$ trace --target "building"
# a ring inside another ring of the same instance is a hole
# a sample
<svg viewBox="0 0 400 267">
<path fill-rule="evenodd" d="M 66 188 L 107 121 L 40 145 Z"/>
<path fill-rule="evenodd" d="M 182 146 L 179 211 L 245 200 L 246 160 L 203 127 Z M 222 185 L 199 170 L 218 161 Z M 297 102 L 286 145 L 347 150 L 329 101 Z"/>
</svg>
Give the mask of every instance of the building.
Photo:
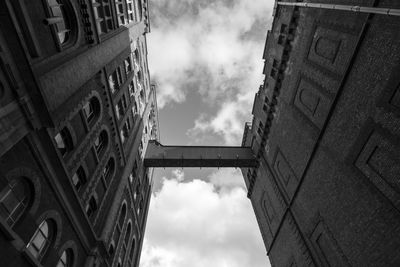
<svg viewBox="0 0 400 267">
<path fill-rule="evenodd" d="M 0 235 L 1 261 L 9 266 L 138 266 L 151 191 L 152 167 L 241 167 L 269 258 L 274 266 L 400 266 L 400 260 L 400 69 L 400 3 L 394 0 L 380 1 L 326 1 L 322 3 L 277 2 L 272 27 L 268 33 L 264 53 L 264 81 L 255 97 L 252 123 L 245 126 L 242 147 L 197 147 L 163 146 L 156 141 L 158 136 L 156 95 L 155 88 L 151 86 L 147 62 L 146 34 L 151 30 L 146 0 L 44 0 L 38 1 L 0 0 Z"/>
<path fill-rule="evenodd" d="M 143 167 L 143 156 L 149 139 L 157 139 L 157 112 L 155 88 L 151 86 L 147 62 L 146 35 L 150 30 L 147 0 L 56 0 L 22 1 L 6 0 L 0 2 L 0 240 L 2 266 L 138 266 L 152 184 L 152 170 Z"/>
<path fill-rule="evenodd" d="M 259 162 L 258 168 L 242 168 L 248 191 L 272 266 L 400 266 L 400 47 L 400 3 L 396 1 L 310 1 L 306 4 L 293 1 L 287 3 L 277 2 L 271 29 L 268 33 L 263 57 L 265 61 L 264 71 L 265 79 L 255 97 L 252 123 L 246 125 L 243 138 L 243 146 L 251 146 Z M 331 4 L 344 4 L 337 7 Z"/>
</svg>

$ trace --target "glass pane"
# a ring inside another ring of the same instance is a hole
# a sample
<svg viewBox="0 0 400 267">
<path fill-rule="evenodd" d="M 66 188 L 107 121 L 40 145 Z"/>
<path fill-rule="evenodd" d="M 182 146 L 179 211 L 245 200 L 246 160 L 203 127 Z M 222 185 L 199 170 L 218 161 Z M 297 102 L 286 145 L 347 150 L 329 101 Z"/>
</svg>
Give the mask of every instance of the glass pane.
<svg viewBox="0 0 400 267">
<path fill-rule="evenodd" d="M 27 248 L 30 253 L 36 258 L 38 258 L 39 254 L 39 252 L 35 247 L 30 244 L 29 244 Z"/>
<path fill-rule="evenodd" d="M 56 142 L 57 148 L 61 150 L 65 149 L 66 147 L 63 139 L 60 133 L 58 133 L 54 138 Z"/>
<path fill-rule="evenodd" d="M 94 9 L 94 14 L 96 18 L 102 18 L 104 17 L 103 10 L 101 6 L 99 6 Z"/>
<path fill-rule="evenodd" d="M 43 245 L 44 245 L 45 241 L 46 240 L 44 235 L 39 231 L 38 231 L 32 241 L 32 244 L 36 247 L 38 251 L 41 250 Z"/>
<path fill-rule="evenodd" d="M 72 177 L 72 179 L 74 186 L 78 189 L 80 186 L 80 180 L 76 172 Z"/>
<path fill-rule="evenodd" d="M 12 191 L 10 191 L 4 199 L 3 197 L 2 203 L 4 207 L 5 207 L 9 214 L 11 214 L 14 210 L 19 204 L 19 200 L 17 199 Z"/>
</svg>

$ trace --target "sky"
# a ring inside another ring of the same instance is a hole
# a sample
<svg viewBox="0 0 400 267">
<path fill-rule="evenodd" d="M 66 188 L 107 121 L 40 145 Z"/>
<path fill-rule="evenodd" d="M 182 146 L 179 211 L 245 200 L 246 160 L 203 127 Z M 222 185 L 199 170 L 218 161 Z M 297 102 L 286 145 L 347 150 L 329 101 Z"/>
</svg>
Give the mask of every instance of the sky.
<svg viewBox="0 0 400 267">
<path fill-rule="evenodd" d="M 263 80 L 262 70 L 263 62 L 262 57 L 266 35 L 272 21 L 273 0 L 151 0 L 149 4 L 151 27 L 151 31 L 147 36 L 149 68 L 152 83 L 157 84 L 157 97 L 159 112 L 161 143 L 167 145 L 240 145 L 245 122 L 251 121 L 251 112 L 254 96 Z M 153 189 L 141 258 L 140 267 L 253 267 L 270 266 L 262 239 L 240 170 L 227 168 L 222 169 L 196 169 L 192 168 L 178 169 L 168 168 L 155 170 Z"/>
</svg>

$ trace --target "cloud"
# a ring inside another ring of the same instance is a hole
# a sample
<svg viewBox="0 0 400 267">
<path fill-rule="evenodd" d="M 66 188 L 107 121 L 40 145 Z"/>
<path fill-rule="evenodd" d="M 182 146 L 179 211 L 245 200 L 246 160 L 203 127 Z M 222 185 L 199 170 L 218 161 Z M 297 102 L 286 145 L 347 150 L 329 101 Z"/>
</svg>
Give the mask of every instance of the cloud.
<svg viewBox="0 0 400 267">
<path fill-rule="evenodd" d="M 196 267 L 212 266 L 217 267 L 250 267 L 269 266 L 261 237 L 250 202 L 246 197 L 246 194 L 242 187 L 232 187 L 228 189 L 217 191 L 215 186 L 211 183 L 196 179 L 186 183 L 180 182 L 176 179 L 163 179 L 163 188 L 152 196 L 149 212 L 149 216 L 140 265 L 142 267 L 185 267 L 189 266 Z M 229 183 L 212 175 L 211 180 L 221 186 Z M 221 170 L 220 174 L 230 174 Z"/>
<path fill-rule="evenodd" d="M 172 171 L 172 173 L 177 181 L 180 182 L 182 182 L 184 180 L 184 176 L 185 176 L 183 171 L 179 169 L 176 169 Z"/>
<path fill-rule="evenodd" d="M 220 188 L 224 190 L 232 190 L 232 189 L 237 187 L 241 188 L 245 190 L 245 186 L 244 182 L 243 177 L 240 170 L 239 169 L 229 168 L 222 168 L 212 173 L 208 176 L 209 182 L 217 188 Z"/>
<path fill-rule="evenodd" d="M 262 55 L 266 32 L 271 19 L 271 9 L 274 1 L 258 0 L 251 1 L 245 0 L 228 0 L 224 1 L 204 0 L 194 1 L 159 0 L 151 2 L 152 33 L 148 35 L 149 58 L 152 81 L 158 84 L 158 105 L 160 109 L 168 105 L 184 102 L 189 91 L 200 94 L 204 102 L 212 106 L 221 107 L 216 114 L 208 114 L 198 118 L 191 132 L 193 137 L 211 132 L 218 135 L 228 144 L 240 142 L 244 121 L 250 118 L 251 105 L 254 95 L 262 81 Z"/>
</svg>

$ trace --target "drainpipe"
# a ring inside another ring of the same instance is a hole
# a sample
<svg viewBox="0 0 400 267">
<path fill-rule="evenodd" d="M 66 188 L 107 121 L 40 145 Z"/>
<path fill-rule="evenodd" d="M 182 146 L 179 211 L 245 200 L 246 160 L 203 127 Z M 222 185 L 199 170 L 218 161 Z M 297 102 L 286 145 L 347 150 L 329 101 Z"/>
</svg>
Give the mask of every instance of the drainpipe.
<svg viewBox="0 0 400 267">
<path fill-rule="evenodd" d="M 350 5 L 323 4 L 319 3 L 305 3 L 293 2 L 289 2 L 275 1 L 274 14 L 278 5 L 283 6 L 293 6 L 309 8 L 314 8 L 325 9 L 338 10 L 349 11 L 359 13 L 363 13 L 378 14 L 394 16 L 400 16 L 400 9 L 386 8 L 367 7 Z"/>
</svg>

